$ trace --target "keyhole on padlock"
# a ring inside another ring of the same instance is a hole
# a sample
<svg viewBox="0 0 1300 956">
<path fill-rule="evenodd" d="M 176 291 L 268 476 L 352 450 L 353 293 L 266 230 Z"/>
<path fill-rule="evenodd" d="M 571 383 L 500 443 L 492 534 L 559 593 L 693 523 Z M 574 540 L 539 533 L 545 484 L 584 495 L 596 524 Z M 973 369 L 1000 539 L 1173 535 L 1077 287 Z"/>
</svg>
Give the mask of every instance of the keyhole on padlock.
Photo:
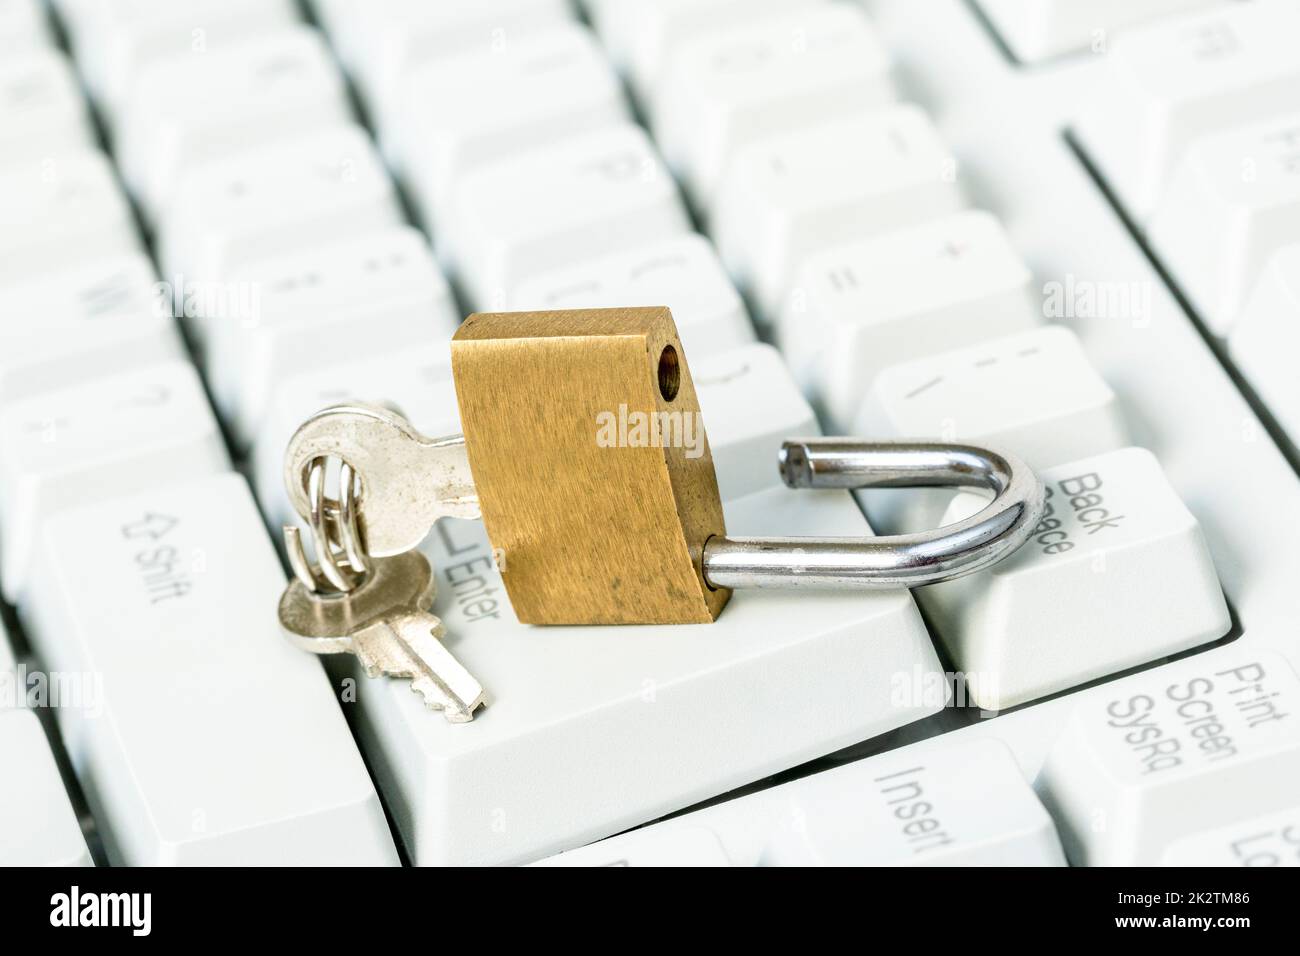
<svg viewBox="0 0 1300 956">
<path fill-rule="evenodd" d="M 666 345 L 661 353 L 658 366 L 658 381 L 661 394 L 665 400 L 671 402 L 677 395 L 680 384 L 680 366 L 677 352 L 672 345 Z"/>
</svg>

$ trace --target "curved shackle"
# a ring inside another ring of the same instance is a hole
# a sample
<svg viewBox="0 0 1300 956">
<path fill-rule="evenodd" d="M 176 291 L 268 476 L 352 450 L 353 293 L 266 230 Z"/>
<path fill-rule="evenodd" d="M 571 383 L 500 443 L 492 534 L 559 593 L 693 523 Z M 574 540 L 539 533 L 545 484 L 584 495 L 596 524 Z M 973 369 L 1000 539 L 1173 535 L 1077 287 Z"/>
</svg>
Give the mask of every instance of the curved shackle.
<svg viewBox="0 0 1300 956">
<path fill-rule="evenodd" d="M 784 483 L 791 488 L 838 489 L 918 487 L 974 487 L 993 491 L 993 500 L 976 514 L 957 522 L 921 532 L 874 537 L 801 537 L 767 538 L 714 536 L 705 543 L 702 561 L 705 579 L 712 587 L 841 589 L 917 587 L 973 573 L 1000 561 L 1027 541 L 1042 518 L 1045 504 L 1044 484 L 1022 460 L 1006 453 L 970 445 L 905 441 L 869 442 L 851 438 L 829 437 L 785 440 L 778 459 Z"/>
</svg>

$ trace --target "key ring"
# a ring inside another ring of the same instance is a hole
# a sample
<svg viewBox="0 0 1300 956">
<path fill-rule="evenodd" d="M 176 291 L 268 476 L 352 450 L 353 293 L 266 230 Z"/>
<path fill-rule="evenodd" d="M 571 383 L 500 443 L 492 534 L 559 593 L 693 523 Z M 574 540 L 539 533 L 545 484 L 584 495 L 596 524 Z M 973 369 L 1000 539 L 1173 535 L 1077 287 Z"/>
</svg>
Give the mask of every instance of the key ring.
<svg viewBox="0 0 1300 956">
<path fill-rule="evenodd" d="M 840 489 L 919 487 L 978 487 L 994 491 L 994 499 L 977 514 L 952 524 L 912 534 L 851 538 L 711 537 L 704 546 L 702 562 L 706 582 L 713 588 L 792 588 L 827 589 L 916 587 L 970 574 L 994 564 L 1023 544 L 1031 535 L 1044 514 L 1045 494 L 1042 482 L 1029 467 L 1013 455 L 971 445 L 904 441 L 870 442 L 850 438 L 830 437 L 786 440 L 779 454 L 779 470 L 789 488 Z"/>
<path fill-rule="evenodd" d="M 309 505 L 307 517 L 311 531 L 310 537 L 316 561 L 312 562 L 307 556 L 299 527 L 287 524 L 283 530 L 286 553 L 295 576 L 309 592 L 321 594 L 343 594 L 355 590 L 369 573 L 371 556 L 364 544 L 360 527 L 358 500 L 358 478 L 348 461 L 339 461 L 339 498 L 328 497 L 325 492 L 325 474 L 328 458 L 322 456 L 311 459 L 305 470 L 305 491 Z"/>
</svg>

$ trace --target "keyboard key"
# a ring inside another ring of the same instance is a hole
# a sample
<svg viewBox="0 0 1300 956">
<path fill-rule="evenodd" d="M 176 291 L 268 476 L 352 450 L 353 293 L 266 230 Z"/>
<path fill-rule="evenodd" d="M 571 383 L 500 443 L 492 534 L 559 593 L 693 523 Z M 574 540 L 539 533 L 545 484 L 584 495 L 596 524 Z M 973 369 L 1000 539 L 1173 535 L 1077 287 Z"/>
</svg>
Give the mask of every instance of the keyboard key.
<svg viewBox="0 0 1300 956">
<path fill-rule="evenodd" d="M 779 787 L 763 796 L 783 809 L 758 863 L 768 866 L 1065 866 L 1065 860 L 1052 821 L 1022 774 L 1006 745 L 995 739 L 967 739 L 960 742 L 909 748 L 818 773 Z"/>
<path fill-rule="evenodd" d="M 1048 326 L 892 366 L 878 375 L 853 432 L 889 438 L 935 435 L 947 440 L 974 443 L 989 442 L 1012 449 L 1035 469 L 1044 469 L 1126 446 L 1127 433 L 1115 394 L 1091 365 L 1075 334 L 1062 326 Z"/>
<path fill-rule="evenodd" d="M 384 46 L 410 46 L 414 54 L 412 64 L 419 64 L 443 56 L 454 55 L 480 43 L 503 42 L 538 26 L 544 27 L 571 18 L 573 12 L 568 0 L 445 0 L 435 5 L 419 0 L 309 0 L 318 21 L 325 25 L 349 70 L 364 70 L 385 53 Z M 418 37 L 400 37 L 404 25 L 407 33 L 419 33 Z"/>
<path fill-rule="evenodd" d="M 1300 867 L 1300 803 L 1291 808 L 1280 812 L 1237 821 L 1217 829 L 1199 832 L 1173 841 L 1159 859 L 1160 866 L 1230 867 Z"/>
<path fill-rule="evenodd" d="M 95 151 L 82 151 L 23 163 L 0 170 L 0 287 L 30 278 L 34 274 L 66 269 L 94 260 L 139 249 L 133 215 L 105 156 Z"/>
<path fill-rule="evenodd" d="M 407 226 L 308 247 L 302 251 L 254 262 L 232 273 L 231 282 L 258 290 L 253 316 L 210 323 L 205 360 L 218 409 L 237 448 L 246 449 L 264 415 L 277 382 L 299 372 L 418 344 L 449 339 L 460 320 L 448 288 L 422 235 Z"/>
<path fill-rule="evenodd" d="M 145 255 L 133 253 L 102 260 L 24 283 L 0 288 L 0 406 L 38 392 L 67 387 L 132 368 L 181 357 L 182 349 L 168 303 L 156 298 L 154 269 Z"/>
<path fill-rule="evenodd" d="M 1165 477 L 1155 457 L 1145 449 L 1129 448 L 1043 470 L 1048 510 L 1029 541 L 1015 555 L 988 570 L 918 590 L 918 596 L 957 669 L 967 674 L 970 697 L 984 710 L 1001 710 L 1222 638 L 1232 625 L 1213 564 L 1198 524 Z M 957 495 L 944 517 L 947 523 L 972 515 L 987 502 L 985 497 L 971 491 Z"/>
<path fill-rule="evenodd" d="M 1018 59 L 1027 63 L 1038 62 L 1061 54 L 1084 51 L 1103 52 L 1108 44 L 1111 34 L 1136 23 L 1192 11 L 1221 0 L 1090 0 L 1086 4 L 1073 0 L 978 0 L 980 7 Z"/>
<path fill-rule="evenodd" d="M 927 115 L 912 105 L 853 115 L 755 142 L 737 152 L 719 192 L 710 226 L 721 254 L 742 286 L 750 290 L 765 315 L 775 318 L 797 268 L 815 251 L 958 212 L 964 204 L 956 182 L 956 164 Z"/>
<path fill-rule="evenodd" d="M 739 147 L 764 136 L 793 130 L 888 103 L 893 95 L 887 56 L 871 24 L 858 8 L 843 4 L 816 4 L 784 16 L 763 18 L 741 28 L 705 34 L 683 43 L 668 63 L 661 92 L 654 98 L 653 129 L 670 165 L 679 173 L 697 206 L 708 209 L 728 162 Z"/>
<path fill-rule="evenodd" d="M 628 75 L 639 95 L 645 99 L 652 98 L 663 79 L 664 65 L 683 42 L 703 34 L 715 33 L 747 26 L 764 17 L 790 12 L 799 6 L 810 5 L 815 0 L 598 0 L 588 4 L 593 20 L 611 56 Z"/>
<path fill-rule="evenodd" d="M 896 674 L 941 680 L 937 659 L 909 596 L 905 592 L 833 593 L 814 601 L 770 591 L 738 592 L 719 621 L 703 629 L 682 626 L 529 628 L 515 622 L 479 522 L 440 522 L 425 545 L 440 578 L 435 612 L 445 620 L 453 651 L 484 683 L 493 701 L 471 736 L 431 719 L 407 687 L 374 681 L 359 686 L 359 733 L 413 860 L 418 865 L 522 862 L 581 845 L 935 712 L 942 700 L 899 701 L 890 696 Z M 864 534 L 867 529 L 848 494 L 775 489 L 727 504 L 727 528 L 734 534 Z"/>
<path fill-rule="evenodd" d="M 223 282 L 238 268 L 262 258 L 292 252 L 323 237 L 340 237 L 402 224 L 390 180 L 365 132 L 358 127 L 345 126 L 299 138 L 292 143 L 264 146 L 200 166 L 180 179 L 161 231 L 161 260 L 168 276 L 178 276 L 188 282 Z M 194 330 L 203 338 L 201 315 Z"/>
<path fill-rule="evenodd" d="M 671 310 L 682 341 L 691 358 L 717 353 L 753 341 L 754 331 L 743 303 L 707 238 L 692 234 L 643 245 L 629 251 L 586 260 L 581 265 L 540 275 L 521 283 L 510 304 L 514 310 L 540 310 L 667 305 Z"/>
<path fill-rule="evenodd" d="M 877 373 L 891 365 L 938 351 L 970 345 L 1033 328 L 1044 321 L 1030 273 L 995 218 L 985 212 L 971 212 L 825 250 L 807 257 L 788 299 L 777 330 L 779 343 L 798 381 L 831 428 L 847 431 Z"/>
<path fill-rule="evenodd" d="M 725 867 L 731 864 L 715 834 L 703 828 L 679 827 L 662 831 L 648 832 L 640 830 L 541 860 L 531 865 L 549 867 Z"/>
<path fill-rule="evenodd" d="M 0 866 L 93 866 L 85 841 L 39 721 L 33 712 L 21 709 L 9 710 L 0 708 L 0 758 L 6 769 L 7 783 L 0 791 Z"/>
<path fill-rule="evenodd" d="M 15 604 L 25 587 L 31 550 L 41 524 L 57 511 L 226 469 L 229 460 L 197 375 L 188 363 L 179 359 L 48 392 L 8 405 L 0 414 L 0 577 L 5 598 Z"/>
<path fill-rule="evenodd" d="M 153 220 L 160 217 L 180 175 L 208 160 L 223 158 L 249 148 L 348 123 L 352 115 L 343 81 L 319 34 L 305 27 L 288 27 L 191 59 L 164 59 L 141 70 L 141 79 L 123 111 L 116 140 L 117 159 L 126 181 Z"/>
<path fill-rule="evenodd" d="M 298 427 L 313 413 L 332 404 L 355 400 L 379 403 L 398 409 L 421 432 L 434 438 L 461 432 L 457 400 L 451 375 L 449 343 L 428 337 L 427 343 L 376 356 L 324 366 L 286 378 L 275 391 L 267 412 L 259 426 L 251 458 L 254 488 L 271 527 L 300 522 L 287 499 L 284 483 L 284 457 L 287 443 Z"/>
<path fill-rule="evenodd" d="M 436 59 L 414 70 L 404 84 L 402 101 L 394 115 L 380 122 L 383 139 L 411 187 L 425 222 L 437 226 L 450 193 L 465 173 L 536 146 L 545 146 L 570 135 L 596 130 L 629 119 L 619 81 L 588 31 L 578 23 L 563 23 L 523 35 L 499 49 L 484 48 L 468 53 Z M 450 88 L 459 91 L 453 98 L 444 94 Z"/>
<path fill-rule="evenodd" d="M 767 344 L 753 343 L 721 354 L 691 361 L 691 369 L 722 497 L 726 501 L 781 484 L 777 457 L 783 441 L 788 438 L 814 436 L 821 434 L 812 410 L 800 393 L 778 352 Z"/>
<path fill-rule="evenodd" d="M 572 14 L 568 0 L 441 0 L 433 4 L 423 0 L 329 0 L 321 6 L 332 8 L 328 16 L 332 39 L 338 44 L 342 58 L 354 73 L 364 100 L 375 115 L 386 115 L 406 75 L 419 64 L 457 53 L 476 50 L 502 50 L 531 31 L 567 20 Z"/>
<path fill-rule="evenodd" d="M 1296 58 L 1290 38 L 1300 34 L 1300 7 L 1290 0 L 1261 0 L 1252 3 L 1229 4 L 1211 13 L 1162 22 L 1123 33 L 1113 44 L 1089 105 L 1077 126 L 1085 147 L 1122 200 L 1140 221 L 1148 218 L 1176 164 L 1197 136 L 1300 110 L 1300 58 Z"/>
<path fill-rule="evenodd" d="M 99 825 L 107 831 L 110 862 L 131 865 L 375 865 L 397 863 L 381 807 L 319 661 L 284 641 L 273 613 L 285 578 L 242 477 L 226 473 L 77 509 L 48 523 L 30 600 L 21 608 L 30 635 L 45 659 L 64 669 L 95 671 L 103 682 L 103 710 L 95 719 L 74 710 L 59 711 L 60 725 L 74 769 L 83 782 Z"/>
<path fill-rule="evenodd" d="M 1266 264 L 1229 342 L 1230 353 L 1246 379 L 1263 400 L 1268 409 L 1296 443 L 1300 445 L 1300 381 L 1296 374 L 1295 356 L 1300 353 L 1300 243 L 1294 243 L 1278 250 Z"/>
<path fill-rule="evenodd" d="M 67 152 L 93 148 L 95 140 L 77 80 L 65 58 L 54 50 L 37 48 L 26 55 L 6 56 L 0 66 L 0 165 L 9 165 L 22 160 L 38 160 Z M 10 0 L 0 0 L 0 31 L 4 29 L 4 11 L 16 5 Z M 0 33 L 0 52 L 4 47 L 4 36 Z"/>
<path fill-rule="evenodd" d="M 1287 242 L 1300 242 L 1300 112 L 1203 138 L 1190 147 L 1171 179 L 1149 224 L 1148 235 L 1153 247 L 1211 331 L 1222 336 L 1230 332 L 1270 253 Z"/>
<path fill-rule="evenodd" d="M 92 95 L 112 120 L 134 91 L 146 66 L 165 59 L 186 59 L 192 62 L 233 47 L 243 40 L 294 22 L 298 18 L 293 0 L 120 0 L 70 3 L 64 16 L 80 68 Z"/>
<path fill-rule="evenodd" d="M 43 7 L 39 0 L 0 0 L 0 55 L 15 57 L 47 47 L 51 41 Z"/>
<path fill-rule="evenodd" d="M 706 847 L 730 865 L 757 866 L 1063 866 L 1065 861 L 1054 826 L 1005 745 L 996 739 L 950 738 L 860 760 L 736 797 L 541 861 L 543 865 L 637 865 L 638 858 L 679 856 L 689 865 L 692 850 L 704 855 Z"/>
<path fill-rule="evenodd" d="M 349 55 L 355 44 L 359 5 L 353 0 L 306 0 L 306 5 L 313 18 L 330 37 L 331 44 L 348 70 L 352 69 L 352 59 Z"/>
<path fill-rule="evenodd" d="M 691 231 L 674 184 L 644 133 L 632 125 L 622 125 L 567 139 L 557 145 L 535 149 L 464 177 L 455 196 L 445 228 L 437 236 L 439 252 L 451 262 L 472 307 L 479 312 L 500 309 L 524 279 L 602 255 Z"/>
<path fill-rule="evenodd" d="M 1180 842 L 1241 820 L 1288 811 L 1300 804 L 1300 685 L 1291 667 L 1282 657 L 1235 644 L 1088 691 L 1081 696 L 1035 783 L 1059 827 L 1069 860 L 1076 865 L 1125 866 L 1157 864 L 1167 849 L 1180 854 Z"/>
<path fill-rule="evenodd" d="M 1008 449 L 1037 471 L 1124 447 L 1131 443 L 1115 394 L 1092 366 L 1073 332 L 1059 326 L 1049 326 L 969 347 L 940 353 L 886 368 L 877 377 L 850 432 L 882 439 L 929 437 Z M 913 530 L 936 525 L 955 493 L 942 489 L 884 489 L 866 493 L 863 499 L 874 525 L 882 531 Z"/>
</svg>

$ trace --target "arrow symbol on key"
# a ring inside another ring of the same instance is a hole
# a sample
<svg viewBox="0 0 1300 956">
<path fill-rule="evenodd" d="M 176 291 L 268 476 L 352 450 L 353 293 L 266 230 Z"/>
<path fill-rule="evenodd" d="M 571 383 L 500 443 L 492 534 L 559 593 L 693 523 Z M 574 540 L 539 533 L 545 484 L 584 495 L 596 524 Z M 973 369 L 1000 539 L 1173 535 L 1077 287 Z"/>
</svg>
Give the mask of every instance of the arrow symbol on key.
<svg viewBox="0 0 1300 956">
<path fill-rule="evenodd" d="M 171 531 L 178 522 L 176 518 L 151 512 L 146 514 L 141 519 L 124 525 L 121 530 L 124 537 L 128 539 L 147 538 L 154 540 L 159 540 Z"/>
</svg>

